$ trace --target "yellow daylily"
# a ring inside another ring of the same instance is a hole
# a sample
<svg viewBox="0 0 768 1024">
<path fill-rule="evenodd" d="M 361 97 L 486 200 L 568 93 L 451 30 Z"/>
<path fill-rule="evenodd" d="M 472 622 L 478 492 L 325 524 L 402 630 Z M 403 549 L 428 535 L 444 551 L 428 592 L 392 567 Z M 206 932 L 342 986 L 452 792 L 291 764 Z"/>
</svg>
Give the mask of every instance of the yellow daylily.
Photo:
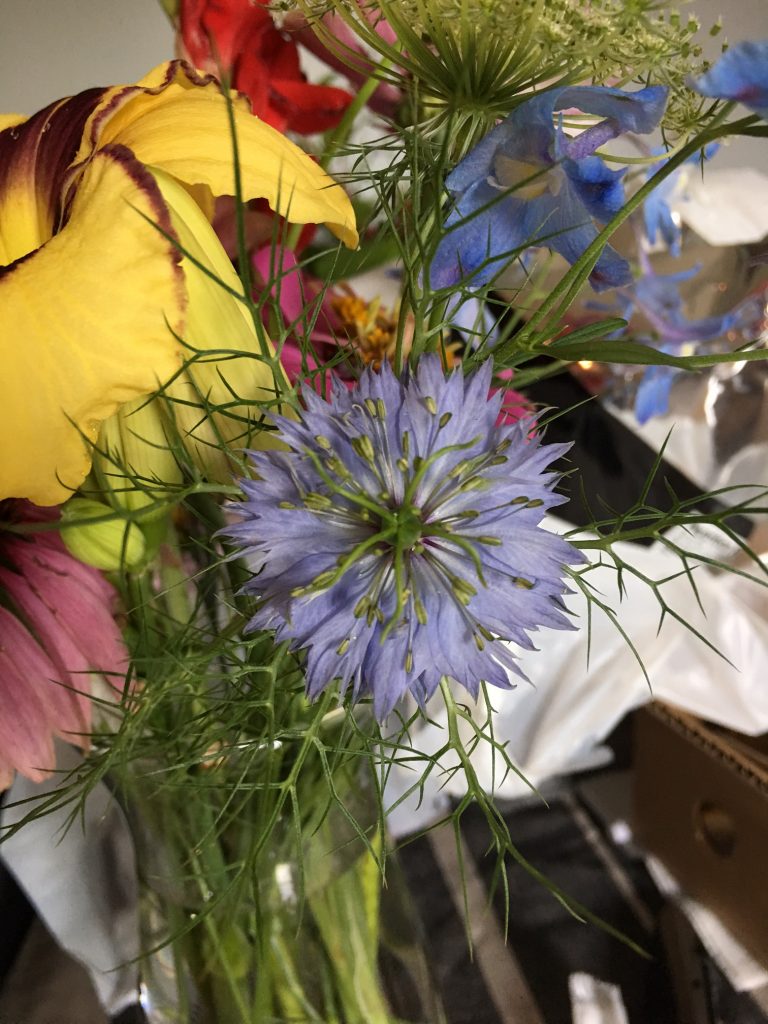
<svg viewBox="0 0 768 1024">
<path fill-rule="evenodd" d="M 227 103 L 217 82 L 177 60 L 161 65 L 136 85 L 91 90 L 53 104 L 28 120 L 10 115 L 0 121 L 0 497 L 26 497 L 43 506 L 64 501 L 85 480 L 101 425 L 123 405 L 151 393 L 180 371 L 188 327 L 196 337 L 192 347 L 257 349 L 243 341 L 244 312 L 226 313 L 239 326 L 234 345 L 215 336 L 222 326 L 221 300 L 192 282 L 191 268 L 174 243 L 191 218 L 199 245 L 220 260 L 216 238 L 205 218 L 175 210 L 199 189 L 221 196 L 234 194 L 234 172 Z M 323 223 L 347 245 L 357 244 L 353 210 L 343 190 L 297 147 L 250 113 L 246 100 L 233 97 L 244 199 L 265 197 L 275 211 L 296 223 Z M 253 385 L 266 387 L 273 377 L 265 362 L 262 379 Z"/>
<path fill-rule="evenodd" d="M 125 404 L 103 424 L 93 460 L 98 481 L 118 506 L 135 510 L 166 497 L 173 485 L 180 485 L 184 476 L 173 452 L 180 445 L 209 479 L 224 482 L 232 478 L 234 466 L 229 460 L 227 448 L 266 447 L 272 435 L 259 432 L 266 410 L 275 408 L 276 396 L 272 370 L 263 358 L 262 343 L 246 305 L 233 299 L 227 289 L 238 291 L 242 288 L 231 262 L 199 206 L 177 181 L 160 171 L 153 172 L 170 214 L 172 227 L 184 253 L 181 262 L 189 300 L 184 333 L 186 364 L 151 402 L 144 397 Z"/>
</svg>

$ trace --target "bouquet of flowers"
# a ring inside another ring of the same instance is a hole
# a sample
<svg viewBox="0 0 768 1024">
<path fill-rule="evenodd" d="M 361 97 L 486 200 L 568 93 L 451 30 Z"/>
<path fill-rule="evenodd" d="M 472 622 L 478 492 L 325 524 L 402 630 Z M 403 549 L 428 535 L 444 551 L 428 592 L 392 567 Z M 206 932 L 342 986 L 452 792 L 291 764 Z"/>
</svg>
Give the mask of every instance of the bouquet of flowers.
<svg viewBox="0 0 768 1024">
<path fill-rule="evenodd" d="M 717 507 L 674 497 L 660 510 L 641 493 L 629 513 L 602 513 L 587 531 L 553 520 L 562 474 L 579 475 L 566 444 L 547 443 L 546 427 L 559 410 L 538 408 L 525 392 L 533 383 L 588 361 L 639 367 L 638 418 L 663 410 L 676 377 L 721 363 L 764 359 L 765 300 L 756 290 L 711 317 L 690 317 L 678 288 L 694 271 L 657 272 L 653 252 L 681 259 L 681 229 L 669 203 L 682 170 L 698 167 L 722 139 L 768 134 L 768 41 L 732 45 L 712 66 L 702 57 L 698 22 L 655 0 L 165 0 L 181 54 L 134 84 L 90 89 L 29 116 L 0 116 L 0 304 L 5 340 L 0 388 L 0 785 L 51 778 L 63 740 L 83 755 L 6 829 L 12 835 L 56 808 L 77 816 L 102 781 L 124 809 L 134 835 L 142 886 L 144 1003 L 151 1020 L 394 1022 L 376 967 L 380 944 L 394 940 L 379 898 L 397 874 L 387 833 L 388 778 L 396 765 L 410 771 L 412 796 L 437 772 L 461 779 L 465 795 L 449 813 L 457 826 L 470 803 L 484 812 L 498 865 L 523 860 L 472 759 L 487 744 L 501 774 L 516 770 L 494 728 L 494 691 L 526 684 L 516 652 L 546 647 L 549 629 L 590 629 L 569 612 L 568 595 L 578 591 L 623 632 L 621 610 L 590 581 L 596 566 L 638 576 L 620 541 L 660 538 L 676 555 L 696 594 L 695 563 L 711 561 L 665 531 L 707 522 L 736 540 L 730 517 L 763 511 L 760 487 Z M 420 750 L 414 727 L 439 704 L 447 718 L 440 755 Z M 646 578 L 663 615 L 684 616 L 666 604 L 660 581 Z M 420 961 L 412 935 L 397 947 L 411 968 Z M 541 878 L 574 912 L 610 929 Z"/>
</svg>

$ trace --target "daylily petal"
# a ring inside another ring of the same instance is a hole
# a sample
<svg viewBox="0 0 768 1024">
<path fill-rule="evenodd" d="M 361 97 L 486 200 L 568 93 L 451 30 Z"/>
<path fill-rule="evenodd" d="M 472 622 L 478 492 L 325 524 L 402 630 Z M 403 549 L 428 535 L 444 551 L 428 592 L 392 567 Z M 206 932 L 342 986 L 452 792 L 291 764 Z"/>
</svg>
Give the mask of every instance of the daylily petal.
<svg viewBox="0 0 768 1024">
<path fill-rule="evenodd" d="M 226 101 L 215 79 L 199 75 L 183 62 L 175 61 L 159 66 L 137 85 L 109 89 L 90 119 L 77 160 L 84 160 L 94 148 L 116 141 L 130 148 L 141 162 L 160 169 L 188 184 L 206 184 L 215 195 L 235 195 L 231 137 Z M 355 246 L 358 240 L 353 209 L 343 189 L 297 146 L 249 112 L 247 100 L 233 93 L 233 101 L 244 199 L 266 198 L 272 208 L 294 223 L 323 223 L 347 245 Z"/>
<path fill-rule="evenodd" d="M 7 128 L 18 126 L 27 120 L 27 115 L 19 114 L 0 114 L 0 131 L 3 131 Z"/>
<path fill-rule="evenodd" d="M 196 352 L 212 352 L 189 364 L 182 375 L 163 391 L 170 403 L 176 427 L 185 443 L 211 479 L 230 480 L 233 472 L 223 445 L 238 449 L 267 446 L 274 433 L 261 430 L 266 412 L 275 409 L 276 393 L 272 370 L 264 356 L 272 357 L 273 347 L 264 334 L 260 341 L 249 309 L 186 257 L 181 261 L 188 288 L 189 304 L 184 334 L 189 358 Z M 228 287 L 242 294 L 242 285 L 220 242 L 202 213 L 183 188 L 169 176 L 156 172 L 157 180 L 171 214 L 173 226 L 183 248 Z M 228 350 L 243 355 L 229 355 Z"/>
<path fill-rule="evenodd" d="M 297 10 L 284 12 L 283 27 L 304 48 L 332 69 L 340 73 L 358 88 L 369 78 L 373 68 L 370 54 L 365 52 L 358 38 L 341 17 L 329 11 L 322 17 L 323 35 L 334 40 L 339 46 L 330 48 L 304 14 Z M 387 117 L 393 117 L 403 97 L 401 89 L 387 82 L 381 81 L 367 103 L 371 109 Z M 396 35 L 384 17 L 375 20 L 376 16 L 372 8 L 362 10 L 372 23 L 377 33 L 390 44 L 397 43 Z"/>
<path fill-rule="evenodd" d="M 0 173 L 0 265 L 8 265 L 43 245 L 53 234 L 60 214 L 59 201 L 65 172 L 78 147 L 84 124 L 102 91 L 94 88 L 73 98 L 56 102 L 28 119 L 16 116 L 0 120 Z"/>
<path fill-rule="evenodd" d="M 179 7 L 178 16 L 184 45 L 194 66 L 200 67 L 212 58 L 212 40 L 215 44 L 216 56 L 224 68 L 230 68 L 238 52 L 244 46 L 244 37 L 250 36 L 255 25 L 257 30 L 263 23 L 263 18 L 271 18 L 268 12 L 249 2 L 229 3 L 222 5 L 204 0 L 183 0 Z"/>
<path fill-rule="evenodd" d="M 122 403 L 155 389 L 158 379 L 167 379 L 179 364 L 179 346 L 169 327 L 181 331 L 185 294 L 177 249 L 153 226 L 171 227 L 155 180 L 124 148 L 117 146 L 97 152 L 80 182 L 66 227 L 38 251 L 0 272 L 0 304 L 2 308 L 2 376 L 0 380 L 0 496 L 27 496 L 40 506 L 63 502 L 85 478 L 92 460 L 87 441 L 95 442 L 100 423 Z"/>
<path fill-rule="evenodd" d="M 284 115 L 291 130 L 304 134 L 326 131 L 337 124 L 352 100 L 350 93 L 337 87 L 315 84 L 309 85 L 301 80 L 280 79 L 272 81 L 271 94 L 271 105 Z"/>
</svg>

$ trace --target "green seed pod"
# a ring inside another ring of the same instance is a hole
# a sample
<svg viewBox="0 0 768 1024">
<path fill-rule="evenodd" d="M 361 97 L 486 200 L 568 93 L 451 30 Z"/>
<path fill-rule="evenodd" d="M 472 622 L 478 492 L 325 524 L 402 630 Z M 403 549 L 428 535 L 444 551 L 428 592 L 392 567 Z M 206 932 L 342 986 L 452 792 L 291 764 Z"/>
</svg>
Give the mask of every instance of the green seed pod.
<svg viewBox="0 0 768 1024">
<path fill-rule="evenodd" d="M 61 537 L 70 553 L 84 563 L 105 571 L 115 571 L 121 568 L 134 570 L 143 563 L 146 553 L 146 542 L 141 530 L 136 524 L 124 519 L 110 507 L 96 500 L 74 497 L 62 509 Z"/>
</svg>

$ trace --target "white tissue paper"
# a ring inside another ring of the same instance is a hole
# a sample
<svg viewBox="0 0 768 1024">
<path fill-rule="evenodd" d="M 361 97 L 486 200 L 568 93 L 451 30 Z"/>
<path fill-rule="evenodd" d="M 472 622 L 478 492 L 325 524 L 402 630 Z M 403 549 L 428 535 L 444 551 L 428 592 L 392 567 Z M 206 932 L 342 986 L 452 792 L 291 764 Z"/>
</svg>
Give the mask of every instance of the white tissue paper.
<svg viewBox="0 0 768 1024">
<path fill-rule="evenodd" d="M 132 838 L 123 814 L 105 785 L 98 783 L 85 798 L 82 813 L 71 820 L 73 805 L 50 812 L 23 826 L 0 845 L 0 855 L 57 943 L 88 970 L 101 1004 L 109 1015 L 116 1015 L 136 1001 L 138 989 L 139 922 L 138 913 L 138 884 Z M 56 774 L 48 781 L 36 784 L 19 775 L 7 795 L 2 812 L 2 827 L 9 828 L 35 807 L 31 801 L 50 795 L 61 783 L 62 775 Z M 80 753 L 68 745 L 57 743 L 57 765 L 62 774 L 76 768 L 82 759 Z"/>
<path fill-rule="evenodd" d="M 587 575 L 603 601 L 612 608 L 642 659 L 650 683 L 628 643 L 605 614 L 593 606 L 589 631 L 587 601 L 580 592 L 566 599 L 578 629 L 572 632 L 544 630 L 537 635 L 539 651 L 520 652 L 519 663 L 531 683 L 520 682 L 510 691 L 487 688 L 495 711 L 494 735 L 527 782 L 512 772 L 503 777 L 503 765 L 488 743 L 476 746 L 472 761 L 481 783 L 502 799 L 528 796 L 551 777 L 596 766 L 611 756 L 600 744 L 627 712 L 652 699 L 661 699 L 707 719 L 750 735 L 768 731 L 768 684 L 765 667 L 768 662 L 768 590 L 742 576 L 713 571 L 700 564 L 693 572 L 703 612 L 677 557 L 660 544 L 649 547 L 626 543 L 615 546 L 620 556 L 651 580 L 666 580 L 661 589 L 666 603 L 712 644 L 712 650 L 683 623 L 667 615 L 659 629 L 661 608 L 648 584 L 625 572 L 622 595 L 618 591 L 616 570 L 602 565 Z M 462 775 L 432 772 L 420 804 L 416 793 L 396 807 L 390 822 L 397 835 L 421 828 L 442 811 L 449 796 L 463 796 Z M 417 749 L 435 753 L 445 745 L 445 715 L 438 697 L 429 709 L 432 722 L 411 729 L 412 746 Z M 418 764 L 411 770 L 399 766 L 392 774 L 389 805 L 393 804 L 419 779 Z M 551 518 L 547 525 L 561 533 L 570 527 Z M 475 708 L 479 721 L 485 719 L 486 709 L 484 703 Z M 440 762 L 444 769 L 456 764 L 448 756 Z"/>
</svg>

